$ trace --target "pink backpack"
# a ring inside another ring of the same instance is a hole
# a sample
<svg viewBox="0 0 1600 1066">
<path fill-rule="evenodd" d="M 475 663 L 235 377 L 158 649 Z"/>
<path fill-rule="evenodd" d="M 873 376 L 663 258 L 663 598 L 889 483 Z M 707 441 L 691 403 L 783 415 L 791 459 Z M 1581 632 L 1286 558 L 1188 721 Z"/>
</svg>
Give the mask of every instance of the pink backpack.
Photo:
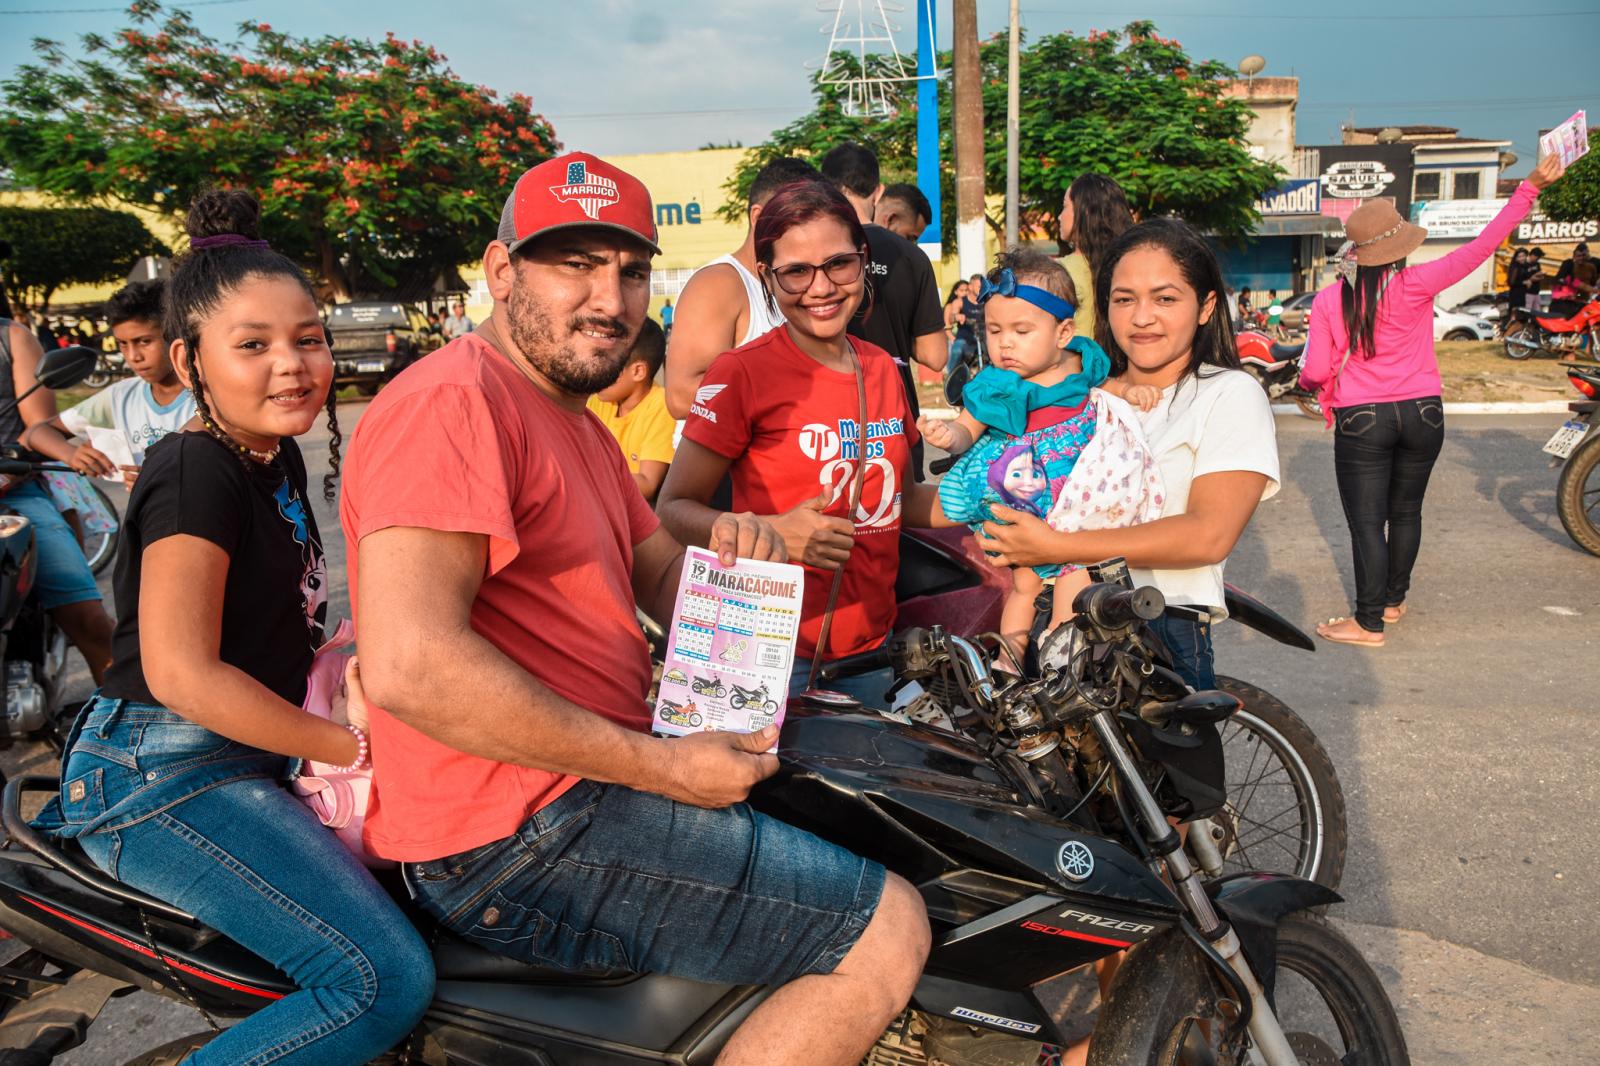
<svg viewBox="0 0 1600 1066">
<path fill-rule="evenodd" d="M 367 866 L 374 869 L 392 868 L 395 862 L 367 853 L 362 838 L 362 829 L 372 790 L 372 769 L 349 771 L 311 760 L 304 760 L 291 785 L 292 792 L 303 799 L 323 824 L 332 830 L 351 852 Z M 333 635 L 316 653 L 310 670 L 303 710 L 326 719 L 331 718 L 333 701 L 343 686 L 346 667 L 353 655 L 354 627 L 349 619 L 340 622 Z"/>
</svg>

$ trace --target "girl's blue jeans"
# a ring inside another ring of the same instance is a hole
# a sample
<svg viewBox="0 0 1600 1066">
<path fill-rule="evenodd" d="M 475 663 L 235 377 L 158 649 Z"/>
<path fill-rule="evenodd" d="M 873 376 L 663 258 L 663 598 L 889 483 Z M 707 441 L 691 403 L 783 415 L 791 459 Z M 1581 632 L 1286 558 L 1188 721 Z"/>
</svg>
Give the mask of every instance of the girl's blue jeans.
<svg viewBox="0 0 1600 1066">
<path fill-rule="evenodd" d="M 155 705 L 99 698 L 80 717 L 64 758 L 58 830 L 76 837 L 90 860 L 121 882 L 180 907 L 280 968 L 299 989 L 244 1019 L 186 1060 L 192 1066 L 360 1066 L 404 1040 L 432 1000 L 434 977 L 431 955 L 420 935 L 371 875 L 309 810 L 278 783 L 287 760 L 228 740 Z"/>
</svg>

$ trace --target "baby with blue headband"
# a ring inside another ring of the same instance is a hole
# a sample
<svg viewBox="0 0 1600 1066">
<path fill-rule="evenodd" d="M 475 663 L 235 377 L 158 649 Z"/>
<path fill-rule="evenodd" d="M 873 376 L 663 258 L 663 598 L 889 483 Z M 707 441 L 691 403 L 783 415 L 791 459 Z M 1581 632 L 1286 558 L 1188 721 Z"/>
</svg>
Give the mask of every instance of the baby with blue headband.
<svg viewBox="0 0 1600 1066">
<path fill-rule="evenodd" d="M 1108 491 L 1118 507 L 1123 494 L 1149 496 L 1147 455 L 1112 460 L 1120 469 L 1072 490 L 1083 499 L 1065 500 L 1063 490 L 1107 411 L 1105 402 L 1090 402 L 1093 390 L 1119 398 L 1119 429 L 1133 420 L 1130 404 L 1147 411 L 1161 400 L 1160 389 L 1108 381 L 1109 357 L 1092 339 L 1074 334 L 1076 293 L 1064 267 L 1036 250 L 1014 248 L 1000 254 L 980 292 L 990 364 L 973 377 L 962 393 L 963 408 L 955 419 L 921 418 L 917 425 L 927 443 L 960 457 L 939 484 L 940 519 L 976 529 L 992 517 L 989 505 L 995 502 L 1045 518 L 1075 506 L 1100 505 L 1097 495 Z M 1089 582 L 1086 572 L 1072 567 L 1045 566 L 1013 570 L 1014 587 L 1003 608 L 1001 632 L 1017 653 L 1024 647 L 1035 616 L 1035 603 L 1047 580 L 1055 579 L 1051 627 L 1071 617 L 1073 597 Z M 1119 439 L 1118 457 L 1131 450 L 1126 441 Z"/>
</svg>

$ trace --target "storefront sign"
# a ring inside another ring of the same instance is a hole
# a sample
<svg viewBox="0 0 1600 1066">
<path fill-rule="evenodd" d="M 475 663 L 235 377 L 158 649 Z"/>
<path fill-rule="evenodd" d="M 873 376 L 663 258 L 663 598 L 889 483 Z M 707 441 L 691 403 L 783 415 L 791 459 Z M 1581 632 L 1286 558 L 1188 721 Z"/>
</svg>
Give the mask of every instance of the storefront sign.
<svg viewBox="0 0 1600 1066">
<path fill-rule="evenodd" d="M 1319 179 L 1292 179 L 1269 191 L 1256 201 L 1256 209 L 1261 216 L 1320 214 L 1321 192 Z"/>
<path fill-rule="evenodd" d="M 1358 205 L 1377 197 L 1390 198 L 1403 218 L 1409 214 L 1413 171 L 1412 148 L 1408 145 L 1336 145 L 1313 148 L 1317 154 L 1321 195 L 1320 213 L 1344 220 Z"/>
<path fill-rule="evenodd" d="M 1547 243 L 1573 243 L 1600 238 L 1600 220 L 1594 219 L 1572 222 L 1557 222 L 1545 218 L 1541 212 L 1535 210 L 1528 219 L 1519 224 L 1512 238 L 1513 244 L 1528 245 Z"/>
<path fill-rule="evenodd" d="M 1469 200 L 1431 201 L 1414 205 L 1413 221 L 1427 229 L 1429 239 L 1472 239 L 1479 235 L 1505 205 L 1508 201 L 1491 199 L 1467 199 Z"/>
</svg>

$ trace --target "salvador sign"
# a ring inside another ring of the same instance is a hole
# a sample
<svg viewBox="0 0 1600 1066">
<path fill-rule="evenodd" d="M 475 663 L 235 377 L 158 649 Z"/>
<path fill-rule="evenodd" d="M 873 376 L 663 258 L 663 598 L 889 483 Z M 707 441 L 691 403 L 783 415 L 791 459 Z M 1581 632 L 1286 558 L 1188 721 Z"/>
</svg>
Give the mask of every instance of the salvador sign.
<svg viewBox="0 0 1600 1066">
<path fill-rule="evenodd" d="M 1269 191 L 1256 201 L 1256 209 L 1261 216 L 1297 215 L 1315 215 L 1320 213 L 1321 196 L 1320 181 L 1315 178 L 1289 180 Z"/>
</svg>

